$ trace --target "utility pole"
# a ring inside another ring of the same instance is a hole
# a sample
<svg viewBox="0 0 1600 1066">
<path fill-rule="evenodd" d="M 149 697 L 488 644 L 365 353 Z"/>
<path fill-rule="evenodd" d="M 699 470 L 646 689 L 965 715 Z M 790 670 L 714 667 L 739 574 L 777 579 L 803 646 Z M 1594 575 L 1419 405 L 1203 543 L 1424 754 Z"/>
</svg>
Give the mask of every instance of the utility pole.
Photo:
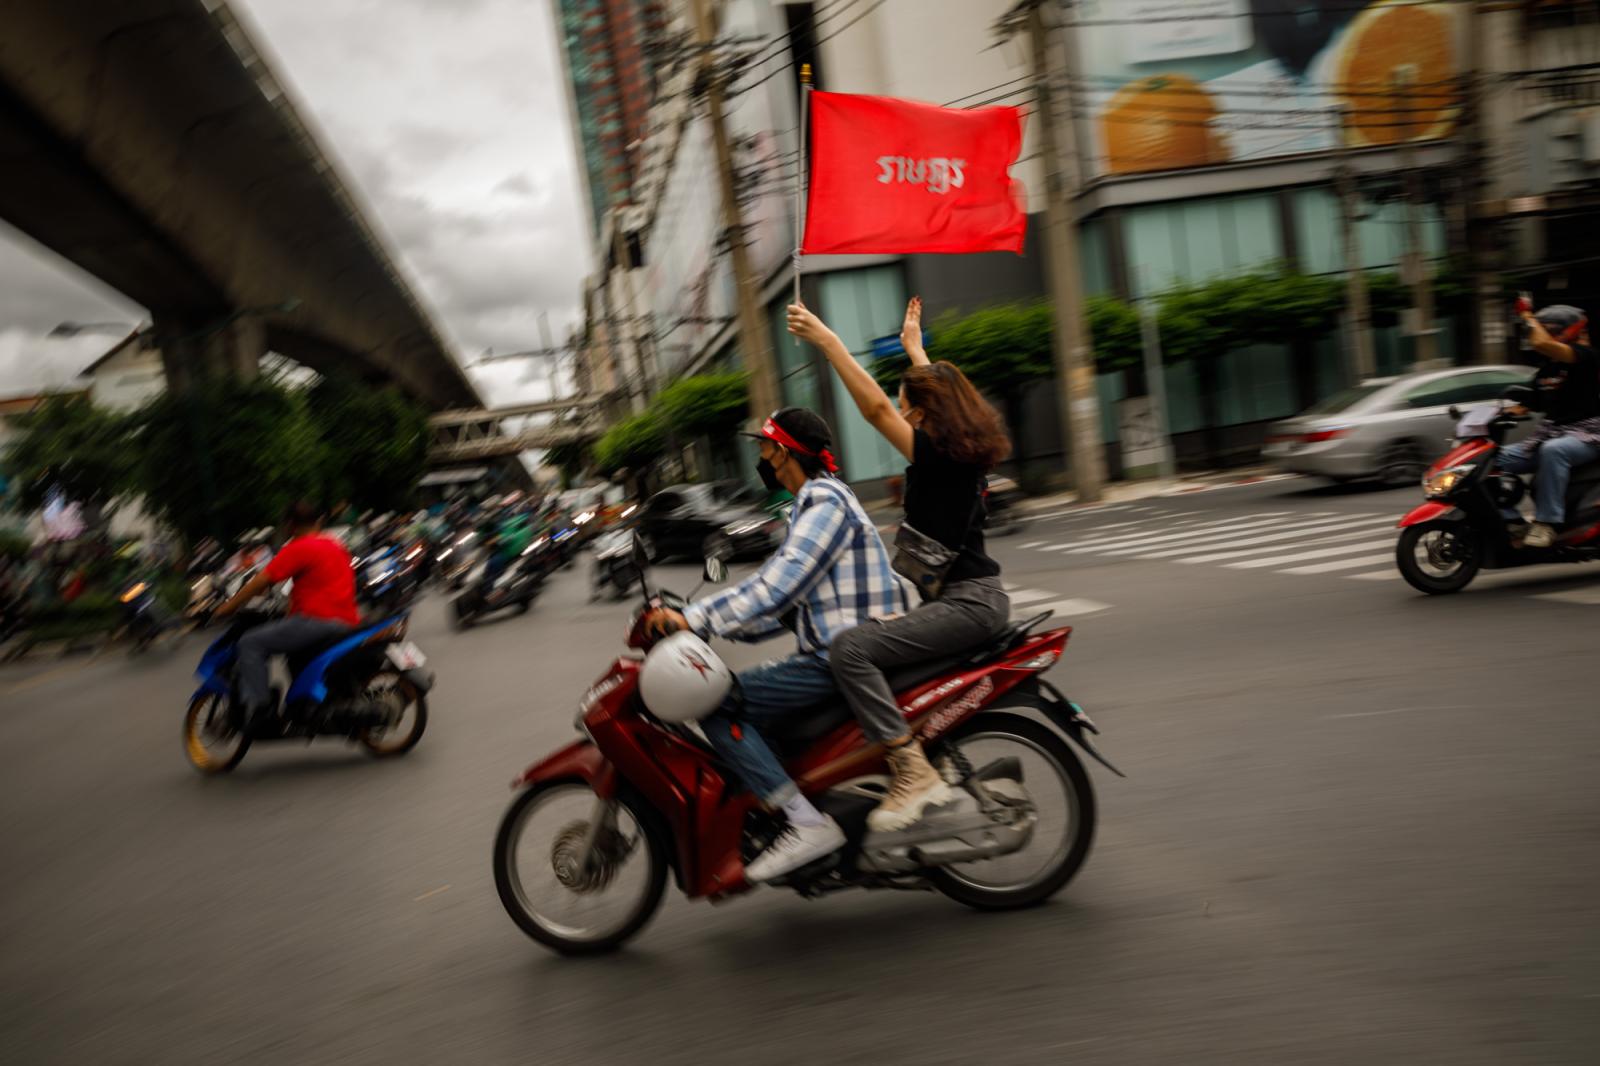
<svg viewBox="0 0 1600 1066">
<path fill-rule="evenodd" d="M 1476 0 L 1461 5 L 1465 22 L 1465 56 L 1461 93 L 1462 115 L 1460 126 L 1463 155 L 1460 164 L 1460 183 L 1462 234 L 1472 292 L 1471 319 L 1474 327 L 1472 345 L 1477 362 L 1493 364 L 1505 361 L 1506 317 L 1494 255 L 1499 223 L 1484 216 L 1479 201 L 1487 183 L 1485 169 L 1489 157 L 1484 109 L 1485 22 L 1488 14 Z"/>
<path fill-rule="evenodd" d="M 715 61 L 713 52 L 717 20 L 712 0 L 693 0 L 697 43 L 701 49 L 698 77 L 704 90 L 719 179 L 724 232 L 729 243 L 736 295 L 739 344 L 747 376 L 751 416 L 762 418 L 779 407 L 780 395 L 766 318 L 761 307 L 758 279 L 753 276 L 736 187 L 732 151 L 725 121 L 725 78 Z"/>
<path fill-rule="evenodd" d="M 1339 166 L 1335 176 L 1340 205 L 1341 234 L 1346 284 L 1347 326 L 1346 361 L 1353 385 L 1376 375 L 1376 365 L 1371 328 L 1371 320 L 1365 273 L 1363 268 L 1357 224 L 1361 216 L 1359 193 L 1353 173 L 1347 162 Z"/>
<path fill-rule="evenodd" d="M 627 323 L 637 323 L 642 317 L 632 276 L 633 262 L 623 226 L 622 206 L 612 208 L 613 234 L 613 252 L 619 277 L 619 286 L 623 291 L 627 313 L 621 320 L 619 328 L 626 336 L 634 374 L 639 384 L 639 392 L 647 397 L 653 394 L 655 386 L 654 368 L 647 368 L 646 358 L 636 330 L 628 328 Z"/>
<path fill-rule="evenodd" d="M 1034 0 L 1028 12 L 1027 19 L 1047 194 L 1046 221 L 1050 290 L 1056 316 L 1053 343 L 1059 403 L 1064 422 L 1064 441 L 1072 463 L 1073 485 L 1080 503 L 1100 501 L 1106 476 L 1092 350 L 1084 317 L 1076 225 L 1069 185 L 1069 174 L 1075 177 L 1077 162 L 1073 122 L 1060 123 L 1055 109 L 1050 34 L 1045 19 L 1042 0 Z"/>
<path fill-rule="evenodd" d="M 1172 443 L 1162 356 L 1160 345 L 1158 317 L 1154 300 L 1145 300 L 1140 308 L 1142 342 L 1146 384 L 1152 419 L 1155 423 L 1160 441 L 1159 477 L 1170 481 L 1176 477 L 1175 450 Z"/>
<path fill-rule="evenodd" d="M 1421 226 L 1421 207 L 1423 196 L 1422 175 L 1416 163 L 1416 151 L 1409 118 L 1400 128 L 1400 164 L 1404 174 L 1406 208 L 1405 213 L 1405 245 L 1401 267 L 1402 281 L 1410 286 L 1412 295 L 1410 334 L 1414 338 L 1415 369 L 1431 369 L 1438 365 L 1431 268 L 1422 251 Z M 1407 114 L 1406 107 L 1413 106 L 1406 97 L 1414 82 L 1414 69 L 1403 65 L 1394 71 L 1392 82 L 1395 115 Z"/>
</svg>

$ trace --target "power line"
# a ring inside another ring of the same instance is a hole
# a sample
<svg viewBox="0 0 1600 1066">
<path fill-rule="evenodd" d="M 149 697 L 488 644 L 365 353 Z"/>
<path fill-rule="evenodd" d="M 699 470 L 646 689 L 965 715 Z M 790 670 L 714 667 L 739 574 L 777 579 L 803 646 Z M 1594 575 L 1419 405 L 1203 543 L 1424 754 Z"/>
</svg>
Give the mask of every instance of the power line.
<svg viewBox="0 0 1600 1066">
<path fill-rule="evenodd" d="M 817 39 L 815 46 L 819 47 L 877 10 L 886 0 L 873 0 L 869 7 L 830 33 Z M 730 98 L 758 87 L 774 77 L 795 66 L 795 61 L 792 57 L 789 62 L 777 68 L 756 81 L 744 86 L 730 89 L 729 94 Z"/>
<path fill-rule="evenodd" d="M 782 55 L 782 50 L 772 51 L 779 46 L 793 43 L 793 37 L 800 27 L 776 36 L 750 57 L 741 58 L 741 76 L 752 68 L 766 63 Z M 815 29 L 828 20 L 843 14 L 861 0 L 834 0 L 834 2 L 821 4 L 813 12 L 812 28 Z M 761 56 L 769 51 L 769 55 Z"/>
<path fill-rule="evenodd" d="M 1138 18 L 1106 18 L 1072 19 L 1056 23 L 1057 27 L 1085 28 L 1172 23 L 1194 23 L 1277 17 L 1302 18 L 1303 10 L 1279 10 L 1275 11 L 1253 11 L 1247 14 L 1208 14 L 1157 16 Z M 1387 9 L 1461 7 L 1475 0 L 1391 0 L 1383 6 Z M 1334 6 L 1320 5 L 1311 10 L 1320 15 L 1348 13 L 1356 14 L 1369 10 L 1374 5 L 1369 2 Z"/>
</svg>

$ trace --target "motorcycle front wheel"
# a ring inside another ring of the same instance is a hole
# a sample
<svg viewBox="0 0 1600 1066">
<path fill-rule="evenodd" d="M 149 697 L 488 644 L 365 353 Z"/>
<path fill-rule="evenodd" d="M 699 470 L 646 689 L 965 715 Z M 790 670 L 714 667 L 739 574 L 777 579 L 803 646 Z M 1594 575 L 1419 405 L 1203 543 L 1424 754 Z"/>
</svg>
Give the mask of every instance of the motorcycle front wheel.
<svg viewBox="0 0 1600 1066">
<path fill-rule="evenodd" d="M 572 956 L 600 954 L 614 950 L 642 929 L 660 906 L 667 878 L 666 845 L 635 809 L 632 800 L 618 796 L 607 809 L 582 781 L 560 781 L 535 785 L 518 795 L 502 820 L 494 845 L 494 873 L 498 893 L 509 915 L 527 935 L 559 953 Z M 597 813 L 608 823 L 592 834 L 591 825 Z M 586 844 L 593 836 L 593 849 L 585 856 Z"/>
<path fill-rule="evenodd" d="M 1087 859 L 1096 826 L 1096 801 L 1086 771 L 1065 740 L 1055 732 L 1018 714 L 994 711 L 978 714 L 943 745 L 955 747 L 975 770 L 999 758 L 1017 758 L 1023 775 L 1020 783 L 1034 807 L 1036 820 L 1028 843 L 1016 852 L 974 862 L 955 864 L 933 870 L 928 876 L 936 889 L 950 898 L 978 910 L 1011 910 L 1039 904 L 1064 887 Z"/>
<path fill-rule="evenodd" d="M 1415 589 L 1433 596 L 1458 592 L 1471 583 L 1482 565 L 1478 539 L 1471 527 L 1460 521 L 1441 519 L 1418 524 L 1404 529 L 1397 542 L 1396 559 L 1401 575 Z"/>
<path fill-rule="evenodd" d="M 185 753 L 192 766 L 200 772 L 209 776 L 229 772 L 238 765 L 250 747 L 251 739 L 248 731 L 235 728 L 230 710 L 228 697 L 213 692 L 198 695 L 191 703 L 184 719 L 183 740 Z"/>
</svg>

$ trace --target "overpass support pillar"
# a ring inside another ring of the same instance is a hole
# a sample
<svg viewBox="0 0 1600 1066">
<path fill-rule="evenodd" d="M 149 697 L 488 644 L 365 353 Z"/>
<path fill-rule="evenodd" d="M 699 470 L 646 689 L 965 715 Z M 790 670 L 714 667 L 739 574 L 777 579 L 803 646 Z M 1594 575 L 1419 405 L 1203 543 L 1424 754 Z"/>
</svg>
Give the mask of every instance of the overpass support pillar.
<svg viewBox="0 0 1600 1066">
<path fill-rule="evenodd" d="M 260 359 L 267 353 L 265 324 L 257 317 L 233 317 L 197 327 L 191 322 L 167 319 L 157 316 L 154 331 L 161 350 L 163 365 L 169 389 L 175 392 L 188 391 L 202 381 L 253 380 L 259 372 Z"/>
</svg>

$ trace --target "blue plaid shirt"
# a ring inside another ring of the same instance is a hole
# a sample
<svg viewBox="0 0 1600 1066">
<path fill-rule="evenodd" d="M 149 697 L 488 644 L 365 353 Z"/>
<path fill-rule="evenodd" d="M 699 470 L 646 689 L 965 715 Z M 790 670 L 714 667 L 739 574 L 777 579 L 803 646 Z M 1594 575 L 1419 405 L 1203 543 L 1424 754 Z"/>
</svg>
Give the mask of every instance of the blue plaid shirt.
<svg viewBox="0 0 1600 1066">
<path fill-rule="evenodd" d="M 837 479 L 825 477 L 809 479 L 796 496 L 785 542 L 758 572 L 737 586 L 688 606 L 683 613 L 690 629 L 700 635 L 747 641 L 761 640 L 785 628 L 785 616 L 793 612 L 792 626 L 801 652 L 823 656 L 836 636 L 873 618 L 902 613 L 906 608 L 903 590 L 890 565 L 889 554 L 875 526 L 849 488 Z"/>
</svg>

